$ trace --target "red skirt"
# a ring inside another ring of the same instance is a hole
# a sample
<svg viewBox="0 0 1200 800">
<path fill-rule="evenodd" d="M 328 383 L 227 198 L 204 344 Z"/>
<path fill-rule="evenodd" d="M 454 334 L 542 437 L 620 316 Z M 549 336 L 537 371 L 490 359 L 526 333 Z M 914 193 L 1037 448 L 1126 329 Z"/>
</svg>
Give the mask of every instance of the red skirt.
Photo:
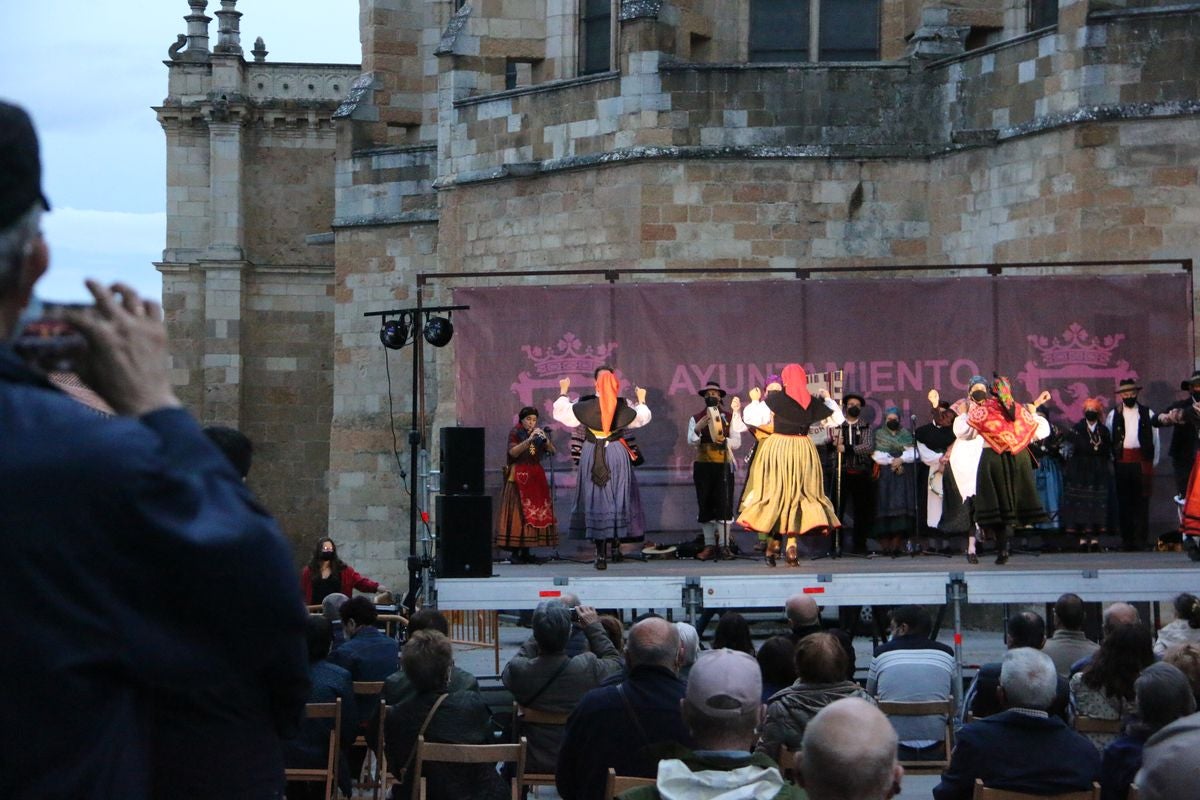
<svg viewBox="0 0 1200 800">
<path fill-rule="evenodd" d="M 510 465 L 510 472 L 503 489 L 496 542 L 497 547 L 510 548 L 557 546 L 558 536 L 553 504 L 546 476 L 540 463 L 518 463 Z"/>
<path fill-rule="evenodd" d="M 1182 535 L 1200 535 L 1200 465 L 1200 453 L 1197 453 L 1189 478 L 1180 529 Z"/>
</svg>

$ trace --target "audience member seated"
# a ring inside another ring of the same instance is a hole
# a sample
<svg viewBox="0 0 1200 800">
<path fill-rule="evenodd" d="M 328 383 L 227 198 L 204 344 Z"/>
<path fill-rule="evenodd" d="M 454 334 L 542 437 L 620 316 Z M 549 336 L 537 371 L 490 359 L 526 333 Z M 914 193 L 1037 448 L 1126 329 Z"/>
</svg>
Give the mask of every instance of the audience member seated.
<svg viewBox="0 0 1200 800">
<path fill-rule="evenodd" d="M 791 686 L 796 680 L 795 652 L 796 646 L 789 636 L 775 636 L 764 642 L 757 652 L 756 659 L 760 668 L 763 690 L 762 702 L 766 703 L 774 694 Z"/>
<path fill-rule="evenodd" d="M 404 703 L 413 699 L 417 692 L 405 673 L 402 664 L 395 672 L 387 677 L 384 686 L 383 697 L 388 706 Z M 421 630 L 436 630 L 449 639 L 449 624 L 445 617 L 435 608 L 428 607 L 418 610 L 409 620 L 406 633 L 409 637 Z M 479 691 L 479 684 L 475 675 L 455 665 L 452 669 L 448 685 L 448 692 L 468 691 Z"/>
<path fill-rule="evenodd" d="M 992 662 L 981 666 L 964 699 L 963 707 L 975 718 L 989 716 L 1002 710 L 997 693 L 1002 662 Z M 1045 642 L 1045 624 L 1040 615 L 1026 610 L 1011 617 L 1007 620 L 1006 644 L 1009 649 L 1025 647 L 1041 650 Z M 1049 713 L 1069 723 L 1070 689 L 1066 678 L 1059 676 L 1055 704 L 1049 709 Z"/>
<path fill-rule="evenodd" d="M 1181 670 L 1188 679 L 1197 702 L 1197 707 L 1200 708 L 1200 645 L 1194 644 L 1183 644 L 1169 648 L 1163 658 L 1163 662 L 1171 664 Z"/>
<path fill-rule="evenodd" d="M 1121 720 L 1134 710 L 1134 683 L 1141 671 L 1154 662 L 1151 633 L 1146 626 L 1139 624 L 1119 626 L 1104 638 L 1099 649 L 1089 665 L 1081 672 L 1074 673 L 1070 681 L 1070 689 L 1076 713 L 1097 719 Z M 1116 738 L 1115 734 L 1088 733 L 1087 736 L 1100 751 Z"/>
<path fill-rule="evenodd" d="M 1041 648 L 1053 661 L 1060 676 L 1070 679 L 1071 673 L 1071 665 L 1080 660 L 1092 656 L 1098 648 L 1098 644 L 1088 639 L 1084 632 L 1086 621 L 1085 604 L 1078 595 L 1071 593 L 1060 595 L 1054 607 L 1054 619 L 1057 627 L 1052 635 Z"/>
<path fill-rule="evenodd" d="M 727 611 L 720 616 L 714 635 L 713 644 L 713 649 L 720 649 L 725 648 L 741 651 L 754 657 L 755 651 L 748 622 L 742 614 L 732 611 Z"/>
<path fill-rule="evenodd" d="M 792 641 L 796 644 L 807 635 L 825 631 L 820 621 L 820 608 L 811 596 L 799 593 L 791 596 L 785 601 L 785 614 L 790 628 Z M 848 661 L 846 678 L 854 679 L 856 655 L 851 634 L 842 628 L 832 628 L 827 631 L 835 635 L 847 653 Z"/>
<path fill-rule="evenodd" d="M 567 656 L 573 657 L 589 650 L 589 644 L 588 639 L 583 630 L 573 626 L 565 652 Z M 568 592 L 563 592 L 558 599 L 565 608 L 576 608 L 581 604 L 578 595 Z"/>
<path fill-rule="evenodd" d="M 557 789 L 563 800 L 603 800 L 607 771 L 611 767 L 621 776 L 654 777 L 658 769 L 651 748 L 662 742 L 692 745 L 683 722 L 680 709 L 686 685 L 678 678 L 681 650 L 678 627 L 660 617 L 648 617 L 638 622 L 630 629 L 626 646 L 627 674 L 621 683 L 610 682 L 587 693 L 572 713 L 565 728 L 556 770 Z"/>
<path fill-rule="evenodd" d="M 933 791 L 933 800 L 971 800 L 976 779 L 982 779 L 985 786 L 1040 795 L 1049 795 L 1090 789 L 1100 772 L 1100 755 L 1087 741 L 1058 718 L 1046 713 L 1056 697 L 1057 672 L 1049 657 L 1031 647 L 1009 650 L 1002 663 L 1000 685 L 1002 712 L 970 723 L 960 730 L 949 767 Z"/>
<path fill-rule="evenodd" d="M 730 797 L 787 800 L 804 796 L 796 787 L 785 782 L 775 762 L 763 754 L 749 752 L 756 738 L 756 729 L 763 719 L 762 693 L 759 669 L 754 659 L 745 653 L 728 649 L 718 649 L 702 653 L 694 666 L 682 706 L 682 718 L 695 744 L 694 751 L 675 744 L 663 749 L 657 770 L 656 785 L 629 790 L 621 795 L 621 800 L 659 800 L 663 798 L 711 798 Z"/>
<path fill-rule="evenodd" d="M 1143 751 L 1142 766 L 1134 781 L 1140 791 L 1140 800 L 1181 800 L 1195 797 L 1196 787 L 1200 785 L 1200 761 L 1195 756 L 1200 750 L 1200 713 L 1195 713 L 1175 721 L 1154 734 L 1147 740 Z"/>
<path fill-rule="evenodd" d="M 931 639 L 932 620 L 928 612 L 920 606 L 906 605 L 895 608 L 891 614 L 891 640 L 877 648 L 868 671 L 867 691 L 880 701 L 921 702 L 948 700 L 952 695 L 952 682 L 956 671 L 953 651 L 949 646 Z M 890 719 L 899 736 L 900 760 L 938 760 L 944 756 L 945 717 L 940 715 L 895 717 Z"/>
<path fill-rule="evenodd" d="M 1166 663 L 1159 663 L 1148 666 L 1135 681 L 1136 708 L 1123 733 L 1104 749 L 1100 781 L 1102 791 L 1101 800 L 1127 800 L 1129 787 L 1142 763 L 1144 744 L 1150 736 L 1175 720 L 1193 713 L 1197 707 L 1188 679 L 1180 670 Z"/>
<path fill-rule="evenodd" d="M 680 637 L 682 654 L 679 675 L 680 680 L 686 683 L 692 668 L 701 651 L 700 635 L 696 628 L 689 623 L 680 621 L 675 623 Z"/>
<path fill-rule="evenodd" d="M 1136 608 L 1130 604 L 1122 602 L 1117 602 L 1106 608 L 1102 615 L 1101 641 L 1106 638 L 1117 628 L 1124 625 L 1131 625 L 1140 624 L 1140 615 Z M 1078 660 L 1071 665 L 1070 675 L 1083 671 L 1091 662 L 1098 650 Z"/>
<path fill-rule="evenodd" d="M 349 795 L 351 790 L 351 776 L 345 750 L 355 738 L 358 724 L 351 677 L 348 670 L 326 660 L 332 646 L 332 629 L 328 619 L 311 615 L 307 624 L 307 634 L 309 669 L 312 686 L 307 703 L 330 703 L 342 700 L 342 748 L 338 779 L 338 786 L 344 794 Z M 332 719 L 305 719 L 298 736 L 284 742 L 284 762 L 287 768 L 322 768 L 326 765 Z M 317 784 L 299 784 L 288 788 L 288 798 L 323 797 L 324 787 Z"/>
<path fill-rule="evenodd" d="M 333 635 L 333 647 L 340 646 L 345 640 L 341 617 L 341 607 L 348 601 L 349 597 L 339 592 L 335 592 L 326 596 L 322 602 L 322 614 L 331 624 Z"/>
<path fill-rule="evenodd" d="M 449 691 L 448 681 L 454 664 L 452 647 L 448 638 L 437 630 L 425 629 L 417 632 L 409 638 L 402 655 L 402 667 L 416 692 L 412 699 L 389 707 L 384 734 L 389 768 L 398 781 L 392 791 L 393 800 L 406 800 L 414 795 L 411 780 L 417 737 L 423 735 L 427 741 L 454 744 L 493 744 L 497 730 L 486 702 L 479 692 L 473 690 Z M 510 796 L 509 788 L 491 763 L 470 764 L 427 762 L 422 768 L 422 774 L 427 780 L 429 800 L 505 800 Z M 368 739 L 374 747 L 373 729 L 368 729 Z"/>
<path fill-rule="evenodd" d="M 566 713 L 572 711 L 584 695 L 610 676 L 620 673 L 622 669 L 620 656 L 607 635 L 595 610 L 586 606 L 577 606 L 577 626 L 584 630 L 591 650 L 572 657 L 566 656 L 564 651 L 572 629 L 572 611 L 557 602 L 550 602 L 536 610 L 532 619 L 533 636 L 504 667 L 501 680 L 521 706 L 551 713 Z M 554 773 L 563 729 L 558 726 L 523 724 L 520 731 L 528 740 L 526 763 L 528 772 Z"/>
<path fill-rule="evenodd" d="M 780 756 L 780 745 L 794 751 L 800 749 L 806 727 L 817 713 L 826 706 L 840 699 L 855 697 L 873 703 L 871 695 L 855 682 L 846 678 L 846 657 L 838 638 L 830 633 L 823 632 L 806 636 L 795 646 L 794 661 L 798 677 L 793 685 L 773 695 L 768 702 L 766 718 L 756 749 L 777 760 Z"/>
<path fill-rule="evenodd" d="M 599 621 L 604 629 L 606 634 L 618 653 L 622 666 L 624 670 L 624 624 L 617 618 L 610 615 L 600 615 Z"/>
<path fill-rule="evenodd" d="M 904 771 L 897 761 L 898 736 L 888 719 L 873 705 L 859 698 L 848 698 L 835 701 L 818 712 L 806 727 L 801 748 L 795 757 L 797 778 L 810 800 L 886 800 L 900 794 Z"/>
<path fill-rule="evenodd" d="M 1159 630 L 1154 646 L 1155 655 L 1161 658 L 1169 648 L 1176 645 L 1200 643 L 1200 599 L 1190 593 L 1184 593 L 1175 598 L 1174 605 L 1176 619 L 1169 623 Z"/>
</svg>

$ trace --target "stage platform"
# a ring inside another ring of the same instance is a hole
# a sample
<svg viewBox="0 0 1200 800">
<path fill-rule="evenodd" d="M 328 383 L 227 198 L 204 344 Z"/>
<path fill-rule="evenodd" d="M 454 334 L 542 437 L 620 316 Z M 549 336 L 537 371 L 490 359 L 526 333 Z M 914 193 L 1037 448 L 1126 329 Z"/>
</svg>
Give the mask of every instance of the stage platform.
<svg viewBox="0 0 1200 800">
<path fill-rule="evenodd" d="M 965 557 L 915 556 L 803 560 L 798 567 L 768 567 L 761 558 L 703 562 L 695 560 L 624 560 L 598 572 L 591 564 L 556 561 L 540 565 L 495 564 L 493 578 L 436 579 L 437 604 L 444 609 L 532 610 L 540 601 L 574 591 L 588 604 L 599 608 L 650 609 L 759 608 L 777 610 L 787 596 L 801 592 L 812 595 L 822 606 L 849 605 L 945 604 L 957 597 L 959 603 L 984 604 L 1053 602 L 1064 592 L 1075 592 L 1087 601 L 1168 601 L 1181 592 L 1200 592 L 1200 563 L 1190 561 L 1184 553 L 1110 553 L 1070 553 L 1014 554 L 1007 565 L 996 566 L 990 553 L 981 553 L 979 565 L 968 564 Z"/>
</svg>

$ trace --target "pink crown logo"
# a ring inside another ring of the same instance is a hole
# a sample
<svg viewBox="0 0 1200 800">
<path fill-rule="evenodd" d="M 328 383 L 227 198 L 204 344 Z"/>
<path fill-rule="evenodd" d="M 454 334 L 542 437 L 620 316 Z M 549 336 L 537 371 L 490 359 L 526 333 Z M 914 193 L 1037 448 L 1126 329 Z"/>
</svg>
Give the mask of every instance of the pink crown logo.
<svg viewBox="0 0 1200 800">
<path fill-rule="evenodd" d="M 1051 340 L 1044 336 L 1030 334 L 1027 338 L 1033 347 L 1040 352 L 1043 366 L 1051 368 L 1079 365 L 1098 368 L 1108 367 L 1113 359 L 1114 352 L 1126 336 L 1119 333 L 1106 336 L 1102 339 L 1093 336 L 1078 323 L 1072 323 L 1061 336 Z"/>
<path fill-rule="evenodd" d="M 592 346 L 586 346 L 572 333 L 566 332 L 553 348 L 549 348 L 533 345 L 524 345 L 521 349 L 533 361 L 535 375 L 540 378 L 561 376 L 567 374 L 583 374 L 590 375 L 596 368 L 609 362 L 611 356 L 619 345 L 614 342 Z"/>
</svg>

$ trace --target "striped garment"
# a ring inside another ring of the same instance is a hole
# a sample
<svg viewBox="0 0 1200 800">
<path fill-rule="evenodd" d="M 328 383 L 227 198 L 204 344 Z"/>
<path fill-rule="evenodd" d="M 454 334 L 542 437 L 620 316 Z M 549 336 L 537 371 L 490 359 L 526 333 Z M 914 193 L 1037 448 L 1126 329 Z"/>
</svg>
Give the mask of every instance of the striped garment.
<svg viewBox="0 0 1200 800">
<path fill-rule="evenodd" d="M 884 650 L 872 659 L 869 669 L 866 688 L 877 700 L 907 702 L 946 700 L 952 696 L 952 681 L 955 670 L 954 656 L 943 645 L 917 637 L 901 637 L 918 640 L 909 642 L 895 640 L 883 646 Z M 945 719 L 941 714 L 929 716 L 897 717 L 891 719 L 902 744 L 911 747 L 926 747 L 943 740 Z"/>
</svg>

